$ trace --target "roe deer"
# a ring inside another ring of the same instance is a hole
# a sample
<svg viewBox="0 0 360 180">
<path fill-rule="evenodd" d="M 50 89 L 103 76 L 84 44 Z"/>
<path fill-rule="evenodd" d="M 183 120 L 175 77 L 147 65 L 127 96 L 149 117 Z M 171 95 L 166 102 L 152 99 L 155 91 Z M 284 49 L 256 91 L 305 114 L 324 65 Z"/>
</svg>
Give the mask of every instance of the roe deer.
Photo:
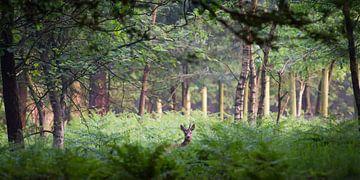
<svg viewBox="0 0 360 180">
<path fill-rule="evenodd" d="M 181 130 L 183 131 L 185 136 L 184 141 L 179 145 L 182 147 L 183 147 L 187 145 L 191 142 L 192 136 L 192 132 L 195 128 L 195 124 L 191 125 L 191 123 L 188 128 L 186 128 L 182 125 L 180 125 Z"/>
</svg>

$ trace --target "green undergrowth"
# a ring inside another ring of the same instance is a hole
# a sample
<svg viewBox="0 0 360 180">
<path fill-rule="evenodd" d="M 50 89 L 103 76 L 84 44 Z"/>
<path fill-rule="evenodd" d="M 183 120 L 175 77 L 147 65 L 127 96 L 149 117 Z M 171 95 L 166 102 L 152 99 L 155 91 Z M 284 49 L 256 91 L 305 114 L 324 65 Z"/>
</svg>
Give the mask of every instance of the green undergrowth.
<svg viewBox="0 0 360 180">
<path fill-rule="evenodd" d="M 342 121 L 334 119 L 316 119 L 312 120 L 296 119 L 283 119 L 279 125 L 275 124 L 273 118 L 264 119 L 255 126 L 248 126 L 246 122 L 235 123 L 227 121 L 220 122 L 215 114 L 205 119 L 199 112 L 195 112 L 188 117 L 175 113 L 169 113 L 158 117 L 147 115 L 141 119 L 133 114 L 110 114 L 105 117 L 96 117 L 83 120 L 74 120 L 66 127 L 65 140 L 65 148 L 61 150 L 51 148 L 51 136 L 44 139 L 34 136 L 26 138 L 26 148 L 22 150 L 8 151 L 5 131 L 1 128 L 0 143 L 0 179 L 150 179 L 360 179 L 360 138 L 356 121 Z M 180 124 L 196 123 L 196 127 L 193 133 L 193 140 L 188 146 L 184 147 L 177 146 L 183 141 L 183 134 L 179 128 Z"/>
</svg>

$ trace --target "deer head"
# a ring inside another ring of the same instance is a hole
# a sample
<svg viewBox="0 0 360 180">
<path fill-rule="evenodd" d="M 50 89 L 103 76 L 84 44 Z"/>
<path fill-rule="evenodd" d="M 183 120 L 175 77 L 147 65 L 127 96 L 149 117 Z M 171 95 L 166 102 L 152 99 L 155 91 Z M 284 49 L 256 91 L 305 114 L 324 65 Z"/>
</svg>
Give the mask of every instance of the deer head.
<svg viewBox="0 0 360 180">
<path fill-rule="evenodd" d="M 191 142 L 192 136 L 192 132 L 195 128 L 195 124 L 191 125 L 191 123 L 188 128 L 185 128 L 184 125 L 180 125 L 181 130 L 184 132 L 184 136 L 185 136 L 183 143 L 182 142 L 181 146 L 185 146 L 189 143 Z"/>
</svg>

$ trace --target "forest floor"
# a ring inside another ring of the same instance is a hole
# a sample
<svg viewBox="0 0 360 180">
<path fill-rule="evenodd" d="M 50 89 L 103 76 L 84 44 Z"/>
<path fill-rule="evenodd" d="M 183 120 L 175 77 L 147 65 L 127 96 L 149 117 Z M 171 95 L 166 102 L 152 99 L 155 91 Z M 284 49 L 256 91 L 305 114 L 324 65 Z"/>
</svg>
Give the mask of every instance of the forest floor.
<svg viewBox="0 0 360 180">
<path fill-rule="evenodd" d="M 202 117 L 201 112 L 195 112 L 188 117 L 175 113 L 164 114 L 160 117 L 148 116 L 140 119 L 134 114 L 110 114 L 104 117 L 87 118 L 86 120 L 74 120 L 66 127 L 65 140 L 65 150 L 59 150 L 51 148 L 51 135 L 44 139 L 34 135 L 25 139 L 26 148 L 22 150 L 9 151 L 6 139 L 6 134 L 2 128 L 0 137 L 0 179 L 102 179 L 106 178 L 115 179 L 222 179 L 322 179 L 360 179 L 360 134 L 357 129 L 357 122 L 350 120 L 323 119 L 307 120 L 282 118 L 281 123 L 277 125 L 272 118 L 265 119 L 255 127 L 249 127 L 246 122 L 235 123 L 227 121 L 220 122 L 215 114 L 207 118 Z M 180 128 L 180 124 L 189 125 L 191 122 L 196 124 L 192 141 L 188 146 L 182 147 L 177 146 L 185 138 Z"/>
</svg>

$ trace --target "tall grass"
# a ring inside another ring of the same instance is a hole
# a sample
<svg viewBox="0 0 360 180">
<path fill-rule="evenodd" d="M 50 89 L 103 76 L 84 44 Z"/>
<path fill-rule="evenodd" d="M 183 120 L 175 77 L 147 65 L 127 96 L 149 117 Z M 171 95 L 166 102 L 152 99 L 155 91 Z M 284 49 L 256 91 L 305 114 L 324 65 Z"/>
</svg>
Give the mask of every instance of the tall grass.
<svg viewBox="0 0 360 180">
<path fill-rule="evenodd" d="M 311 178 L 342 179 L 360 179 L 360 136 L 357 130 L 355 121 L 340 121 L 324 119 L 311 120 L 293 119 L 284 119 L 278 126 L 271 118 L 262 120 L 256 127 L 250 127 L 245 122 L 235 123 L 227 121 L 220 122 L 215 115 L 203 119 L 201 112 L 195 112 L 188 117 L 175 113 L 165 114 L 161 117 L 154 117 L 150 115 L 140 119 L 134 114 L 109 115 L 105 117 L 98 117 L 84 121 L 75 120 L 67 126 L 65 135 L 66 141 L 66 149 L 60 150 L 51 148 L 50 137 L 43 139 L 33 136 L 26 139 L 26 149 L 17 151 L 9 151 L 7 147 L 5 132 L 1 129 L 0 166 L 0 179 L 81 179 L 85 178 L 96 179 L 217 179 L 307 179 Z M 174 145 L 182 143 L 183 137 L 179 125 L 191 123 L 196 123 L 196 128 L 193 134 L 193 140 L 187 147 L 179 147 Z"/>
</svg>

